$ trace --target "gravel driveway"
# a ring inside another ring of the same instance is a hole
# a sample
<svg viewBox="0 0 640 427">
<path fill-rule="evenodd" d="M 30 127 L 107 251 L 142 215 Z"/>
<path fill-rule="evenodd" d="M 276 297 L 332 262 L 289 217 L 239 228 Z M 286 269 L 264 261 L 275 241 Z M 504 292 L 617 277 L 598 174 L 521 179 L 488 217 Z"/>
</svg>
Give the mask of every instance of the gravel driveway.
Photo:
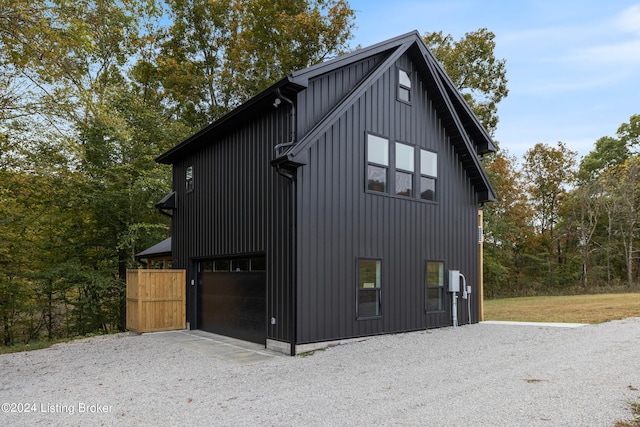
<svg viewBox="0 0 640 427">
<path fill-rule="evenodd" d="M 0 356 L 0 425 L 111 425 L 338 426 L 342 425 L 465 426 L 611 426 L 617 420 L 630 419 L 629 401 L 640 402 L 640 317 L 571 329 L 516 325 L 483 324 L 376 337 L 360 342 L 335 347 L 304 357 L 279 357 L 256 365 L 237 366 L 155 339 L 152 334 L 97 337 L 54 346 L 48 349 Z M 6 413 L 7 404 L 19 413 Z"/>
</svg>

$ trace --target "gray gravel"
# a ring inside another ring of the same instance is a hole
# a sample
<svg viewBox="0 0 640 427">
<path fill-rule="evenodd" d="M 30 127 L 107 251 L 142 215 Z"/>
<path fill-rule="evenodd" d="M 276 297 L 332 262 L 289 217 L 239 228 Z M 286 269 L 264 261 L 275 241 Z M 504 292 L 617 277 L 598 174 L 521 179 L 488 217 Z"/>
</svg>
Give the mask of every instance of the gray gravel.
<svg viewBox="0 0 640 427">
<path fill-rule="evenodd" d="M 50 349 L 0 356 L 0 403 L 9 403 L 24 413 L 0 413 L 0 425 L 131 425 L 320 426 L 331 425 L 476 426 L 612 426 L 615 421 L 631 419 L 629 401 L 640 401 L 640 317 L 571 329 L 534 326 L 482 324 L 376 337 L 360 342 L 334 347 L 306 357 L 282 357 L 252 366 L 237 366 L 154 339 L 151 335 L 120 335 L 92 338 L 54 346 Z"/>
</svg>

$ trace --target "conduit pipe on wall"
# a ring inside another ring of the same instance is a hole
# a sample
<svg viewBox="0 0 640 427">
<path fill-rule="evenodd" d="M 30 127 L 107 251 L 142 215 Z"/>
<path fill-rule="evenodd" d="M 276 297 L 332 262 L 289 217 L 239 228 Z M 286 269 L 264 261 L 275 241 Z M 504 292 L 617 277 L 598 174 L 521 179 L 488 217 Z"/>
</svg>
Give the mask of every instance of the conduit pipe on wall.
<svg viewBox="0 0 640 427">
<path fill-rule="evenodd" d="M 457 270 L 449 270 L 449 290 L 452 294 L 452 321 L 453 327 L 458 327 L 457 304 L 458 292 L 460 292 L 460 279 L 463 283 L 462 294 L 462 298 L 468 300 L 469 294 L 469 290 L 466 285 L 466 277 Z M 468 305 L 468 310 L 469 322 L 470 324 L 470 305 Z"/>
<path fill-rule="evenodd" d="M 277 97 L 273 104 L 275 108 L 279 108 L 280 100 L 283 100 L 291 105 L 290 112 L 290 138 L 289 142 L 277 144 L 274 148 L 277 157 L 281 156 L 280 149 L 291 146 L 296 144 L 296 110 L 294 102 L 290 99 L 284 96 L 280 90 L 281 89 L 276 89 L 276 95 Z"/>
</svg>

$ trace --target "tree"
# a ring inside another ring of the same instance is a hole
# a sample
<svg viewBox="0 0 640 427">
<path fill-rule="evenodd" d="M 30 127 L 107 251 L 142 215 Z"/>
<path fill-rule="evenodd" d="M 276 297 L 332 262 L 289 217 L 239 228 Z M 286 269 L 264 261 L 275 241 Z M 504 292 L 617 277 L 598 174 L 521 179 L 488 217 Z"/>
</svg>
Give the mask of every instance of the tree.
<svg viewBox="0 0 640 427">
<path fill-rule="evenodd" d="M 556 225 L 559 221 L 561 204 L 569 186 L 573 183 L 575 176 L 574 170 L 576 153 L 568 149 L 564 143 L 558 142 L 555 148 L 545 144 L 539 143 L 525 153 L 523 169 L 524 177 L 529 184 L 527 190 L 530 203 L 533 209 L 533 222 L 540 240 L 540 248 L 538 254 L 548 258 L 547 262 L 550 282 L 554 283 L 556 278 L 554 266 L 563 264 L 565 260 L 561 245 L 560 236 L 555 235 Z M 554 251 L 556 261 L 552 260 Z"/>
<path fill-rule="evenodd" d="M 630 149 L 634 147 L 637 153 L 640 148 L 640 114 L 637 114 L 630 117 L 629 123 L 624 123 L 618 128 L 617 133 L 619 139 L 623 143 Z"/>
<path fill-rule="evenodd" d="M 568 223 L 567 227 L 575 230 L 578 240 L 577 245 L 581 260 L 582 267 L 580 277 L 581 284 L 583 288 L 587 288 L 589 281 L 589 270 L 591 255 L 594 250 L 594 236 L 600 224 L 601 218 L 604 208 L 603 199 L 605 190 L 600 179 L 586 182 L 578 186 L 570 192 L 566 200 L 567 211 L 566 220 Z"/>
<path fill-rule="evenodd" d="M 558 220 L 558 211 L 560 202 L 568 187 L 574 180 L 575 175 L 574 170 L 576 152 L 569 150 L 564 143 L 558 141 L 556 149 L 545 144 L 539 143 L 525 153 L 523 169 L 525 178 L 529 183 L 528 192 L 535 211 L 535 223 L 540 234 L 544 235 L 548 233 L 553 240 L 554 227 Z"/>
<path fill-rule="evenodd" d="M 491 157 L 485 166 L 490 179 L 498 197 L 497 201 L 488 204 L 484 207 L 485 247 L 484 257 L 485 271 L 485 279 L 488 296 L 502 295 L 517 292 L 521 272 L 523 252 L 527 247 L 533 233 L 531 225 L 531 211 L 526 196 L 525 185 L 522 175 L 516 167 L 516 160 L 503 151 Z"/>
<path fill-rule="evenodd" d="M 634 284 L 634 263 L 637 251 L 635 241 L 640 229 L 640 157 L 632 157 L 623 164 L 608 169 L 603 178 L 608 190 L 608 196 L 611 200 L 613 226 L 610 231 L 611 236 L 617 231 L 620 239 L 612 239 L 612 242 L 622 241 L 624 260 L 626 267 L 626 281 L 628 285 Z"/>
<path fill-rule="evenodd" d="M 176 118 L 187 120 L 192 128 L 199 128 L 220 116 L 293 71 L 319 62 L 346 49 L 346 43 L 351 37 L 354 13 L 345 0 L 225 0 L 221 1 L 193 0 L 167 0 L 172 23 L 154 61 L 159 81 L 167 97 L 167 105 L 172 106 Z"/>
<path fill-rule="evenodd" d="M 577 176 L 580 182 L 587 183 L 597 179 L 599 176 L 609 168 L 616 165 L 623 164 L 631 155 L 627 142 L 621 139 L 609 137 L 602 137 L 596 141 L 594 149 L 581 160 Z"/>
<path fill-rule="evenodd" d="M 0 231 L 0 331 L 3 344 L 28 339 L 45 332 L 49 338 L 123 327 L 124 269 L 135 266 L 135 253 L 167 236 L 168 222 L 152 207 L 171 187 L 169 169 L 154 162 L 154 158 L 193 131 L 286 74 L 341 51 L 351 34 L 353 12 L 343 0 L 315 1 L 171 0 L 165 4 L 151 0 L 67 0 L 37 1 L 8 0 L 0 4 Z M 161 8 L 169 5 L 169 14 L 179 19 L 167 24 Z"/>
<path fill-rule="evenodd" d="M 451 35 L 443 35 L 442 31 L 425 34 L 424 39 L 427 44 L 444 69 L 467 101 L 482 124 L 492 136 L 498 124 L 497 104 L 508 95 L 506 72 L 506 60 L 495 58 L 495 34 L 484 27 L 476 31 L 466 33 L 464 37 L 455 42 Z"/>
<path fill-rule="evenodd" d="M 29 111 L 38 113 L 51 124 L 63 121 L 81 122 L 86 116 L 92 114 L 108 80 L 108 76 L 113 67 L 123 67 L 134 52 L 133 40 L 138 36 L 138 18 L 154 10 L 154 2 L 144 0 L 80 0 L 62 0 L 26 2 L 19 0 L 6 0 L 0 7 L 0 63 L 4 70 L 13 69 L 14 80 L 33 101 L 24 107 Z"/>
<path fill-rule="evenodd" d="M 634 188 L 633 181 L 633 168 L 629 168 L 630 162 L 635 156 L 632 152 L 638 146 L 640 135 L 640 116 L 636 115 L 631 117 L 628 123 L 624 123 L 617 129 L 617 138 L 606 136 L 597 140 L 593 150 L 581 160 L 578 172 L 578 187 L 574 192 L 578 199 L 583 200 L 580 202 L 583 221 L 588 220 L 586 224 L 582 224 L 577 231 L 583 237 L 582 243 L 590 247 L 589 240 L 583 240 L 590 236 L 597 248 L 597 261 L 606 272 L 606 283 L 611 284 L 616 272 L 623 268 L 629 271 L 632 260 L 628 257 L 634 253 L 627 250 L 633 247 L 633 239 L 629 239 L 633 231 Z M 601 226 L 591 230 L 592 221 L 601 215 L 604 216 Z M 586 255 L 587 247 L 582 245 L 583 277 L 586 273 Z M 616 261 L 616 253 L 625 252 L 620 261 Z M 619 242 L 623 242 L 623 248 L 616 247 Z M 620 239 L 623 234 L 628 237 Z M 631 280 L 627 274 L 627 281 Z"/>
</svg>

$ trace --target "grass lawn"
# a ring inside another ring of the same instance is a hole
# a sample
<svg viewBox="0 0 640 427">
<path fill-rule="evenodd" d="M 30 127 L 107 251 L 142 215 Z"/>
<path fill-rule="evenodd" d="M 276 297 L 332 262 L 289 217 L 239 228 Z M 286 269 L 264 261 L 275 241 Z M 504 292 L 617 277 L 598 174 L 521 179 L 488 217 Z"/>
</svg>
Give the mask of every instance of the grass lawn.
<svg viewBox="0 0 640 427">
<path fill-rule="evenodd" d="M 548 322 L 583 323 L 592 324 L 631 317 L 640 317 L 640 293 L 628 293 L 624 294 L 603 294 L 591 295 L 557 296 L 527 297 L 484 300 L 484 320 L 515 321 Z"/>
</svg>

